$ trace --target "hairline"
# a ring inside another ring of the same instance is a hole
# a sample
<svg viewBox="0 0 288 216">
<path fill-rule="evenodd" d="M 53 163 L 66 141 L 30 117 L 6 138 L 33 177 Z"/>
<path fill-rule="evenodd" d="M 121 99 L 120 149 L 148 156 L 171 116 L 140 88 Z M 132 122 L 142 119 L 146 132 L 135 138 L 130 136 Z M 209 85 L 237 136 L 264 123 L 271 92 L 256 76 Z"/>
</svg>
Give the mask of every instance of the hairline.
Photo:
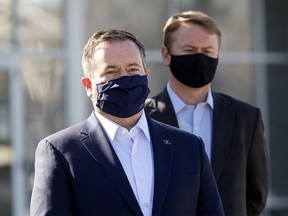
<svg viewBox="0 0 288 216">
<path fill-rule="evenodd" d="M 126 41 L 130 41 L 134 43 L 138 49 L 139 52 L 141 57 L 144 70 L 146 70 L 146 58 L 145 49 L 142 43 L 132 34 L 128 32 L 121 30 L 110 29 L 108 30 L 104 30 L 96 32 L 90 37 L 83 50 L 82 60 L 81 62 L 85 78 L 86 77 L 90 77 L 93 73 L 93 60 L 95 52 L 98 46 L 102 43 L 114 43 Z"/>
<path fill-rule="evenodd" d="M 221 43 L 221 32 L 216 23 L 212 18 L 205 14 L 199 11 L 186 11 L 188 12 L 184 12 L 177 14 L 172 15 L 167 21 L 163 29 L 163 41 L 164 45 L 168 50 L 171 49 L 171 43 L 173 43 L 173 35 L 178 29 L 184 25 L 190 25 L 192 24 L 197 25 L 205 30 L 212 35 L 216 35 L 218 39 L 218 49 L 220 49 Z"/>
</svg>

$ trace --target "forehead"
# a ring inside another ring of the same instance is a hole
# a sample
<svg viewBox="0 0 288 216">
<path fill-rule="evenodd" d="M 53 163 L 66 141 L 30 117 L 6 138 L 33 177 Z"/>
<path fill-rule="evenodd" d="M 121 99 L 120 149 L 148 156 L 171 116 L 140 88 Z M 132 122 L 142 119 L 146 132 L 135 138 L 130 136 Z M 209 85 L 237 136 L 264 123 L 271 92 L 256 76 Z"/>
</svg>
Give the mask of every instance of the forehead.
<svg viewBox="0 0 288 216">
<path fill-rule="evenodd" d="M 140 51 L 136 44 L 132 41 L 128 40 L 124 40 L 122 41 L 118 41 L 102 42 L 97 45 L 95 49 L 95 51 L 93 57 L 94 60 L 111 60 L 122 59 L 120 60 L 127 59 L 139 59 L 141 62 L 141 56 Z"/>
<path fill-rule="evenodd" d="M 185 43 L 189 43 L 192 45 L 199 44 L 206 45 L 210 45 L 210 47 L 213 43 L 214 45 L 218 44 L 218 37 L 216 34 L 212 34 L 206 29 L 199 25 L 190 23 L 190 24 L 183 23 L 177 30 L 172 33 L 171 38 L 172 39 L 174 43 L 182 44 Z"/>
</svg>

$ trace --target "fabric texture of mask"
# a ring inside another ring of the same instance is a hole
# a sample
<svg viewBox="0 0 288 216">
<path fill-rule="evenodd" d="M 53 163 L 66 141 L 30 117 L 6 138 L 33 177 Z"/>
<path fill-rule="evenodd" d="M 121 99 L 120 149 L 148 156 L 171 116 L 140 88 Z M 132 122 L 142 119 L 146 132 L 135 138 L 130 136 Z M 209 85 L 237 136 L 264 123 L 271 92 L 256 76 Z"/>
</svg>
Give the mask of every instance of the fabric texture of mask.
<svg viewBox="0 0 288 216">
<path fill-rule="evenodd" d="M 176 78 L 178 80 L 182 83 L 188 86 L 195 88 L 203 87 L 212 81 L 214 77 L 217 68 L 218 62 L 218 58 L 213 58 L 203 54 L 197 53 L 198 54 L 184 55 L 171 55 L 170 69 L 172 73 Z"/>
<path fill-rule="evenodd" d="M 138 75 L 134 75 L 132 76 L 123 76 L 117 79 L 111 80 L 103 84 L 97 84 L 98 94 L 97 103 L 96 101 L 96 106 L 104 112 L 112 115 L 117 117 L 124 118 L 130 117 L 134 115 L 140 111 L 144 106 L 145 101 L 150 92 L 148 85 L 148 80 L 146 75 L 142 76 Z"/>
</svg>

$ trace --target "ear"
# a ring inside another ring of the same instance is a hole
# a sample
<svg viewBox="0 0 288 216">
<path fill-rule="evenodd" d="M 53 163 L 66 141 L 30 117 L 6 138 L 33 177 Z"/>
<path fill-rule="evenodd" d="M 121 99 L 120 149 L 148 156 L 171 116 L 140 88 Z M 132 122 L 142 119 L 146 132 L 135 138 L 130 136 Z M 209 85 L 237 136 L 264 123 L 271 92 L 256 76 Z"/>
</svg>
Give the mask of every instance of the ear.
<svg viewBox="0 0 288 216">
<path fill-rule="evenodd" d="M 92 96 L 92 84 L 91 80 L 87 77 L 83 77 L 81 80 L 81 82 L 87 93 L 87 96 L 90 97 Z"/>
<path fill-rule="evenodd" d="M 163 45 L 161 48 L 162 59 L 165 65 L 168 66 L 170 65 L 171 56 L 170 55 L 167 48 L 165 48 L 167 47 Z"/>
<path fill-rule="evenodd" d="M 146 69 L 146 74 L 148 78 L 150 74 L 150 69 Z"/>
</svg>

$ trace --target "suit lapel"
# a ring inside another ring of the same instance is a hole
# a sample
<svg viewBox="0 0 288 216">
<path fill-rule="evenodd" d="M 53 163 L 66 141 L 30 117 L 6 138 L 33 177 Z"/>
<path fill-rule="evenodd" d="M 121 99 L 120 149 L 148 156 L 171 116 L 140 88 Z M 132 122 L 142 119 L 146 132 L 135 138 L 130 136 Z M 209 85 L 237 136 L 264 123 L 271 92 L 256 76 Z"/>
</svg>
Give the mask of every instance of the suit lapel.
<svg viewBox="0 0 288 216">
<path fill-rule="evenodd" d="M 173 137 L 170 137 L 168 133 L 167 133 L 148 117 L 147 118 L 151 139 L 153 147 L 154 163 L 154 189 L 153 208 L 152 215 L 160 215 L 162 207 L 164 202 L 168 187 L 169 180 L 171 175 L 173 150 L 174 142 Z"/>
<path fill-rule="evenodd" d="M 100 165 L 108 177 L 115 186 L 120 194 L 121 194 L 124 200 L 126 200 L 127 204 L 135 213 L 135 215 L 142 215 L 142 212 L 134 195 L 133 191 L 127 178 L 120 162 L 111 144 L 106 136 L 105 132 L 100 123 L 94 114 L 92 114 L 85 124 L 83 128 L 82 133 L 87 134 L 81 141 L 85 147 L 98 164 Z"/>
<path fill-rule="evenodd" d="M 154 108 L 151 109 L 155 111 L 148 114 L 154 119 L 176 127 L 179 127 L 175 112 L 170 98 L 168 94 L 167 87 L 155 98 L 155 99 L 157 103 Z"/>
<path fill-rule="evenodd" d="M 213 126 L 213 134 L 212 141 L 213 139 L 212 148 L 212 153 L 211 164 L 214 174 L 216 181 L 218 181 L 221 172 L 223 168 L 231 141 L 234 121 L 235 116 L 233 111 L 229 107 L 230 102 L 222 97 L 217 93 L 213 92 L 214 103 Z"/>
</svg>

